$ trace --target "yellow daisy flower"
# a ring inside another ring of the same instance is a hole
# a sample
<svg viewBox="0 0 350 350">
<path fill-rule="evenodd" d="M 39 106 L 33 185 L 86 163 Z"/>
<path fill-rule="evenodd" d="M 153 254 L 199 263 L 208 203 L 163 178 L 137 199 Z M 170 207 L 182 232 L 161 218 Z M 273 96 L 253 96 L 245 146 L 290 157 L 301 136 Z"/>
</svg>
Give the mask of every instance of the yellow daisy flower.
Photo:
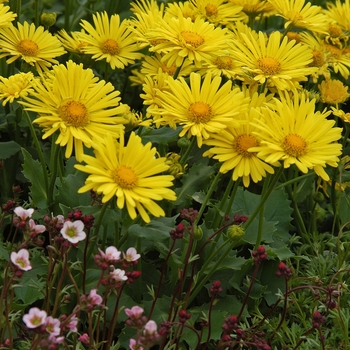
<svg viewBox="0 0 350 350">
<path fill-rule="evenodd" d="M 241 34 L 244 43 L 238 40 L 234 40 L 234 47 L 233 56 L 246 72 L 245 77 L 247 80 L 252 75 L 252 79 L 262 84 L 266 83 L 268 87 L 275 87 L 281 90 L 290 90 L 300 87 L 299 82 L 303 81 L 307 81 L 307 76 L 316 71 L 316 68 L 306 66 L 312 62 L 312 51 L 302 44 L 295 44 L 295 41 L 290 41 L 285 37 L 281 42 L 281 37 L 279 32 L 273 32 L 267 40 L 263 32 L 258 32 L 258 40 L 251 34 Z"/>
<path fill-rule="evenodd" d="M 139 86 L 143 84 L 145 80 L 145 75 L 141 73 L 139 69 L 131 69 L 131 71 L 129 77 L 128 77 L 131 83 L 131 86 Z"/>
<path fill-rule="evenodd" d="M 337 105 L 345 102 L 350 96 L 348 92 L 348 86 L 344 86 L 344 85 L 340 80 L 334 79 L 329 79 L 321 82 L 318 86 L 321 96 L 321 101 L 328 104 Z"/>
<path fill-rule="evenodd" d="M 82 49 L 83 47 L 88 45 L 88 43 L 83 40 L 80 36 L 81 32 L 75 31 L 71 32 L 70 35 L 64 29 L 59 30 L 56 35 L 61 42 L 65 49 L 70 52 L 74 52 L 78 54 L 82 54 L 84 53 Z"/>
<path fill-rule="evenodd" d="M 81 161 L 83 153 L 83 145 L 90 148 L 94 142 L 102 142 L 104 136 L 107 132 L 117 139 L 124 127 L 122 124 L 128 122 L 122 117 L 115 116 L 125 113 L 125 107 L 119 104 L 119 91 L 115 91 L 113 85 L 95 77 L 91 69 L 83 69 L 83 65 L 77 65 L 72 61 L 68 61 L 66 66 L 61 64 L 53 67 L 52 74 L 48 74 L 43 77 L 42 83 L 35 86 L 35 92 L 30 97 L 26 97 L 23 103 L 27 110 L 40 114 L 33 122 L 39 125 L 44 131 L 43 140 L 58 131 L 56 143 L 62 146 L 66 146 L 65 157 L 70 157 L 74 147 L 77 160 Z"/>
<path fill-rule="evenodd" d="M 161 101 L 161 108 L 152 112 L 160 114 L 160 118 L 156 120 L 156 124 L 169 125 L 175 128 L 177 124 L 182 126 L 182 130 L 179 135 L 181 137 L 187 134 L 188 138 L 195 136 L 197 140 L 198 147 L 202 147 L 203 139 L 208 139 L 211 133 L 216 133 L 229 126 L 236 127 L 240 127 L 241 121 L 235 118 L 239 113 L 243 113 L 247 108 L 247 101 L 239 88 L 232 89 L 232 81 L 227 81 L 224 85 L 220 86 L 222 79 L 218 76 L 213 78 L 209 72 L 201 83 L 201 75 L 197 73 L 191 73 L 190 78 L 190 87 L 181 76 L 178 81 L 169 77 L 167 81 L 170 91 L 159 91 L 158 96 Z"/>
<path fill-rule="evenodd" d="M 13 103 L 15 99 L 17 99 L 25 97 L 33 91 L 33 86 L 36 80 L 32 72 L 27 73 L 20 73 L 13 75 L 8 78 L 3 78 L 5 77 L 0 76 L 0 99 L 3 100 L 2 106 L 5 106 L 7 102 Z"/>
<path fill-rule="evenodd" d="M 215 28 L 213 24 L 206 22 L 204 19 L 197 17 L 193 23 L 190 18 L 178 17 L 180 18 L 171 18 L 167 21 L 163 20 L 158 27 L 147 33 L 148 39 L 154 41 L 161 40 L 158 44 L 150 48 L 151 52 L 165 53 L 161 61 L 167 61 L 169 66 L 173 65 L 180 66 L 186 58 L 200 68 L 202 60 L 209 59 L 213 55 L 224 54 L 230 36 L 228 31 L 219 27 Z"/>
<path fill-rule="evenodd" d="M 315 112 L 315 100 L 308 100 L 302 95 L 295 92 L 294 97 L 290 98 L 287 94 L 279 100 L 276 99 L 276 105 L 275 109 L 261 109 L 262 115 L 261 119 L 256 119 L 253 123 L 258 130 L 252 133 L 260 139 L 260 146 L 250 148 L 249 151 L 258 153 L 256 155 L 272 165 L 282 160 L 284 168 L 288 168 L 294 163 L 302 173 L 307 173 L 309 169 L 313 169 L 319 176 L 328 181 L 329 177 L 323 168 L 327 165 L 336 167 L 339 160 L 338 156 L 341 154 L 342 146 L 337 142 L 341 137 L 341 129 L 334 126 L 335 120 L 327 120 L 327 116 L 332 112 Z"/>
<path fill-rule="evenodd" d="M 330 22 L 329 18 L 322 12 L 322 8 L 319 6 L 315 6 L 308 2 L 305 5 L 305 0 L 268 0 L 274 6 L 278 16 L 283 17 L 286 21 L 284 28 L 304 28 L 312 32 L 319 33 L 327 33 L 327 29 Z"/>
<path fill-rule="evenodd" d="M 87 165 L 74 165 L 77 169 L 89 174 L 84 186 L 77 191 L 82 193 L 92 190 L 103 195 L 102 202 L 105 203 L 115 196 L 117 197 L 117 204 L 118 208 L 123 209 L 125 204 L 129 215 L 132 219 L 136 218 L 138 212 L 146 223 L 150 222 L 150 218 L 147 211 L 156 217 L 165 216 L 164 210 L 154 201 L 167 200 L 176 200 L 176 196 L 173 190 L 169 189 L 173 184 L 174 177 L 171 175 L 158 175 L 168 170 L 169 166 L 165 164 L 166 157 L 157 158 L 157 149 L 152 147 L 151 141 L 143 146 L 141 138 L 132 131 L 127 145 L 124 145 L 124 137 L 122 132 L 119 145 L 110 134 L 106 135 L 104 142 L 94 144 L 94 149 L 95 157 L 84 155 L 83 160 Z"/>
<path fill-rule="evenodd" d="M 133 64 L 135 60 L 139 59 L 144 55 L 138 51 L 139 47 L 136 43 L 136 38 L 128 21 L 124 20 L 121 23 L 119 15 L 115 14 L 109 20 L 107 12 L 93 14 L 93 20 L 94 26 L 85 20 L 81 20 L 81 26 L 87 33 L 81 32 L 79 35 L 81 41 L 88 43 L 88 45 L 81 48 L 84 53 L 93 55 L 92 59 L 97 60 L 101 60 L 105 59 L 110 65 L 112 69 L 118 68 L 122 69 L 129 64 Z"/>
<path fill-rule="evenodd" d="M 190 1 L 186 1 L 184 2 L 172 3 L 168 3 L 167 6 L 166 10 L 166 14 L 172 17 L 177 17 L 175 18 L 181 17 L 186 18 L 190 18 L 193 23 L 198 14 L 198 10 Z"/>
<path fill-rule="evenodd" d="M 65 51 L 58 39 L 40 25 L 37 29 L 33 23 L 24 22 L 24 24 L 17 23 L 18 29 L 13 25 L 7 28 L 3 28 L 0 32 L 0 58 L 11 56 L 6 62 L 9 64 L 20 58 L 32 66 L 34 66 L 39 73 L 49 68 L 52 64 L 56 64 L 59 62 L 53 58 L 63 55 Z"/>
<path fill-rule="evenodd" d="M 179 70 L 175 64 L 169 65 L 165 62 L 162 61 L 162 55 L 156 53 L 155 55 L 151 56 L 145 56 L 141 68 L 141 73 L 145 75 L 149 75 L 154 76 L 158 74 L 159 69 L 161 69 L 163 73 L 173 76 L 178 70 L 177 76 L 187 76 L 195 69 L 191 62 L 185 60 L 184 63 Z"/>
<path fill-rule="evenodd" d="M 346 31 L 350 31 L 350 0 L 337 0 L 334 2 L 329 2 L 331 1 L 326 2 L 326 6 L 327 8 L 328 9 L 324 10 L 325 14 L 344 30 Z"/>
<path fill-rule="evenodd" d="M 333 69 L 335 73 L 340 73 L 344 79 L 348 80 L 349 74 L 350 62 L 350 58 L 349 51 L 350 53 L 350 48 L 346 47 L 344 48 L 340 48 L 334 45 L 329 44 L 325 44 L 325 47 L 328 52 L 327 62 Z"/>
<path fill-rule="evenodd" d="M 224 26 L 230 23 L 237 21 L 241 21 L 245 19 L 245 15 L 241 11 L 243 7 L 234 4 L 225 0 L 191 0 L 194 6 L 194 7 L 198 9 L 198 15 L 208 21 L 216 25 L 220 25 Z"/>
<path fill-rule="evenodd" d="M 350 113 L 348 112 L 346 112 L 340 109 L 334 108 L 336 107 L 332 107 L 331 106 L 332 114 L 338 117 L 344 121 L 346 123 L 350 123 Z"/>
<path fill-rule="evenodd" d="M 3 28 L 11 26 L 13 24 L 11 23 L 17 16 L 18 15 L 12 12 L 13 11 L 8 11 L 10 10 L 10 6 L 5 6 L 5 5 L 1 3 L 0 6 L 0 28 Z"/>
<path fill-rule="evenodd" d="M 258 94 L 256 91 L 252 96 L 249 105 L 249 111 L 240 117 L 245 123 L 237 128 L 229 127 L 217 134 L 212 134 L 209 139 L 203 141 L 204 145 L 213 146 L 202 155 L 212 157 L 223 163 L 220 168 L 220 172 L 225 173 L 232 170 L 232 180 L 235 181 L 242 177 L 243 185 L 247 188 L 250 184 L 250 180 L 256 183 L 262 180 L 266 173 L 273 173 L 274 169 L 258 157 L 256 152 L 249 152 L 249 148 L 260 146 L 260 139 L 252 133 L 258 129 L 250 123 L 256 118 L 260 118 L 258 110 L 265 104 L 266 100 L 265 94 Z"/>
<path fill-rule="evenodd" d="M 242 12 L 243 12 L 249 17 L 253 17 L 253 18 L 263 13 L 267 14 L 273 10 L 273 6 L 266 0 L 230 0 L 228 1 L 236 5 L 242 6 Z"/>
</svg>

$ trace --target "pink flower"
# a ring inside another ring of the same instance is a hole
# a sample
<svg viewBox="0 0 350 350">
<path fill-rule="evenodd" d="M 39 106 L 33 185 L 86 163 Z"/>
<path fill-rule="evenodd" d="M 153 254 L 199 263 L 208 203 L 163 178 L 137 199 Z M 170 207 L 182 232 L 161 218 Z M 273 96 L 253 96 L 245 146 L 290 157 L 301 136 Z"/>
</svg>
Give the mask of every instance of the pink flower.
<svg viewBox="0 0 350 350">
<path fill-rule="evenodd" d="M 76 332 L 78 331 L 76 325 L 77 327 L 78 322 L 78 318 L 76 318 L 76 314 L 73 314 L 66 326 L 68 330 L 72 332 Z"/>
<path fill-rule="evenodd" d="M 106 261 L 107 262 L 112 263 L 117 261 L 121 259 L 120 258 L 121 252 L 117 250 L 117 248 L 113 246 L 109 246 L 111 247 L 107 247 L 105 252 L 103 252 L 99 247 L 98 249 L 100 253 L 102 259 Z"/>
<path fill-rule="evenodd" d="M 87 333 L 85 333 L 81 335 L 78 339 L 81 343 L 88 345 L 90 344 L 90 339 Z"/>
<path fill-rule="evenodd" d="M 131 247 L 124 253 L 124 259 L 129 262 L 135 261 L 139 259 L 140 258 L 140 254 L 137 254 L 137 252 L 135 248 Z"/>
<path fill-rule="evenodd" d="M 157 330 L 157 325 L 155 321 L 151 320 L 147 322 L 144 327 L 144 333 L 148 335 L 151 335 L 156 334 Z"/>
<path fill-rule="evenodd" d="M 31 208 L 27 209 L 27 210 L 21 207 L 17 207 L 14 209 L 14 213 L 23 220 L 27 220 L 26 219 L 31 217 L 34 211 L 35 210 Z"/>
<path fill-rule="evenodd" d="M 41 310 L 36 307 L 34 307 L 29 310 L 28 314 L 25 314 L 22 319 L 25 324 L 26 324 L 27 328 L 33 329 L 38 327 L 44 324 L 47 317 L 47 313 L 45 311 Z"/>
<path fill-rule="evenodd" d="M 142 315 L 144 311 L 144 309 L 138 306 L 134 306 L 130 309 L 127 308 L 124 310 L 128 317 L 132 319 L 138 319 L 143 316 Z"/>
<path fill-rule="evenodd" d="M 26 271 L 30 270 L 32 269 L 32 265 L 30 263 L 29 258 L 29 254 L 28 250 L 24 249 L 22 249 L 17 252 L 12 252 L 10 256 L 11 262 L 17 267 L 21 270 Z"/>
<path fill-rule="evenodd" d="M 65 338 L 63 337 L 65 336 L 56 337 L 55 335 L 51 334 L 50 333 L 49 339 L 48 337 L 50 344 L 61 344 L 63 343 Z"/>
<path fill-rule="evenodd" d="M 116 281 L 124 281 L 128 279 L 127 275 L 126 277 L 125 275 L 125 271 L 120 269 L 114 269 L 114 270 L 110 272 L 111 277 Z"/>
<path fill-rule="evenodd" d="M 36 225 L 34 221 L 35 220 L 30 219 L 29 222 L 29 229 L 31 233 L 36 235 L 40 233 L 43 233 L 46 229 L 44 225 Z"/>
<path fill-rule="evenodd" d="M 143 350 L 143 347 L 139 346 L 137 346 L 138 344 L 136 340 L 134 339 L 130 339 L 129 344 L 129 346 L 130 350 Z"/>
<path fill-rule="evenodd" d="M 97 293 L 96 289 L 92 289 L 94 290 L 91 290 L 87 298 L 88 303 L 92 306 L 97 306 L 102 304 L 103 298 L 99 295 Z"/>
<path fill-rule="evenodd" d="M 54 336 L 58 336 L 59 335 L 61 330 L 60 327 L 60 321 L 59 319 L 48 316 L 45 321 L 45 328 L 47 332 Z"/>
<path fill-rule="evenodd" d="M 62 236 L 70 242 L 74 244 L 79 243 L 77 242 L 84 240 L 86 237 L 86 233 L 82 230 L 84 230 L 84 224 L 81 220 L 77 220 L 73 222 L 69 221 L 66 221 L 63 226 L 63 227 L 60 232 L 61 232 Z"/>
</svg>

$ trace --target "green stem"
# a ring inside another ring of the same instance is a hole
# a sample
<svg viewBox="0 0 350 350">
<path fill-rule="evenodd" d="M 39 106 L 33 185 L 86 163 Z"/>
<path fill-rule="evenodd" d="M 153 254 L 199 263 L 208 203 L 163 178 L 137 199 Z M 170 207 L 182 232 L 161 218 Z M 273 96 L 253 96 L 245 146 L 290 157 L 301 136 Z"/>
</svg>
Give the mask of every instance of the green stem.
<svg viewBox="0 0 350 350">
<path fill-rule="evenodd" d="M 232 205 L 236 194 L 239 186 L 240 182 L 238 179 L 234 184 L 234 187 L 231 193 L 230 199 L 226 208 L 225 214 L 223 218 L 220 226 L 223 225 L 223 222 L 226 215 L 228 215 L 231 210 Z"/>
<path fill-rule="evenodd" d="M 58 169 L 59 163 L 59 157 L 61 146 L 57 144 L 53 144 L 52 147 L 54 147 L 54 152 L 52 166 L 51 170 L 49 186 L 47 194 L 48 202 L 48 206 L 51 210 L 54 203 L 53 199 L 54 195 L 54 188 L 55 186 Z"/>
<path fill-rule="evenodd" d="M 307 174 L 292 178 L 293 179 L 283 182 L 281 185 L 277 186 L 276 186 L 275 190 L 278 190 L 296 182 L 298 182 L 307 178 L 315 175 L 314 171 L 311 171 L 307 173 Z"/>
<path fill-rule="evenodd" d="M 243 226 L 243 227 L 246 231 L 247 229 L 251 224 L 255 218 L 260 212 L 261 208 L 265 203 L 271 193 L 274 189 L 276 184 L 282 173 L 284 169 L 281 165 L 274 175 L 266 191 L 262 196 L 258 205 L 255 209 L 253 213 L 250 215 L 248 220 Z"/>
<path fill-rule="evenodd" d="M 208 203 L 213 192 L 216 187 L 218 182 L 221 175 L 222 174 L 218 171 L 210 187 L 202 204 L 194 224 L 195 229 Z"/>
<path fill-rule="evenodd" d="M 196 142 L 196 137 L 192 137 L 191 142 L 189 146 L 186 150 L 186 151 L 182 157 L 180 158 L 179 163 L 182 166 L 184 166 L 186 162 L 188 157 L 192 150 Z"/>
<path fill-rule="evenodd" d="M 48 173 L 43 153 L 41 148 L 34 128 L 30 117 L 27 111 L 23 108 L 22 107 L 23 112 L 28 124 L 38 155 L 41 165 L 43 173 L 44 179 L 44 183 L 47 195 L 49 194 L 49 187 L 48 183 L 49 183 L 48 177 Z"/>
<path fill-rule="evenodd" d="M 99 214 L 97 221 L 95 225 L 93 233 L 94 235 L 90 242 L 91 242 L 89 249 L 87 253 L 87 258 L 88 260 L 92 253 L 92 252 L 95 247 L 95 244 L 93 244 L 94 238 L 95 240 L 98 236 L 102 220 L 107 209 L 109 205 L 109 201 L 105 202 L 107 203 L 104 203 Z"/>
</svg>

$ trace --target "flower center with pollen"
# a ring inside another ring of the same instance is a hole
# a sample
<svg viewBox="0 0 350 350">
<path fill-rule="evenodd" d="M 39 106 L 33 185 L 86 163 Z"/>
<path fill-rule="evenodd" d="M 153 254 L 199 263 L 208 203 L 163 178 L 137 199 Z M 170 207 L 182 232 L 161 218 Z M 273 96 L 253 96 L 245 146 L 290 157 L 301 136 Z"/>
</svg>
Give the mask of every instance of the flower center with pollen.
<svg viewBox="0 0 350 350">
<path fill-rule="evenodd" d="M 89 115 L 88 111 L 86 107 L 82 102 L 71 99 L 65 99 L 61 104 L 58 109 L 58 113 L 62 120 L 69 126 L 79 127 L 83 127 L 89 123 Z"/>
<path fill-rule="evenodd" d="M 181 35 L 186 43 L 191 45 L 196 48 L 204 43 L 204 38 L 200 35 L 194 32 L 190 31 L 183 31 L 182 30 Z"/>
<path fill-rule="evenodd" d="M 259 69 L 266 75 L 274 75 L 278 74 L 281 70 L 281 65 L 279 61 L 272 57 L 270 57 L 266 56 L 266 57 L 259 58 L 257 62 L 258 66 Z"/>
<path fill-rule="evenodd" d="M 33 41 L 29 39 L 22 39 L 17 45 L 17 50 L 21 53 L 26 56 L 36 56 L 38 53 L 39 52 L 39 48 L 37 44 Z"/>
<path fill-rule="evenodd" d="M 113 55 L 118 55 L 120 51 L 119 45 L 118 44 L 115 40 L 111 39 L 108 39 L 102 43 L 100 47 L 103 53 Z"/>
<path fill-rule="evenodd" d="M 188 109 L 188 117 L 190 121 L 197 123 L 205 123 L 209 121 L 211 119 L 212 115 L 212 108 L 207 104 L 203 102 L 195 102 L 190 105 Z"/>
<path fill-rule="evenodd" d="M 250 157 L 255 154 L 249 151 L 248 152 L 249 148 L 259 146 L 259 142 L 258 141 L 253 135 L 249 134 L 246 135 L 241 135 L 236 138 L 234 146 L 237 152 L 238 153 L 244 157 Z"/>
<path fill-rule="evenodd" d="M 115 169 L 112 173 L 112 177 L 116 184 L 117 183 L 121 188 L 126 189 L 133 189 L 137 184 L 137 180 L 138 180 L 137 176 L 134 171 L 130 167 L 124 166 L 119 166 L 119 167 Z"/>
<path fill-rule="evenodd" d="M 216 6 L 212 4 L 211 5 L 210 3 L 205 6 L 206 14 L 206 16 L 210 17 L 211 16 L 216 16 L 218 12 L 218 10 Z"/>
<path fill-rule="evenodd" d="M 219 56 L 221 57 L 217 57 L 214 61 L 214 64 L 220 69 L 224 69 L 229 70 L 234 68 L 234 64 L 231 58 L 226 56 Z"/>
<path fill-rule="evenodd" d="M 290 134 L 286 136 L 285 136 L 282 142 L 282 146 L 287 154 L 290 156 L 295 157 L 299 157 L 305 154 L 306 154 L 307 148 L 307 144 L 305 140 L 300 136 L 296 134 Z"/>
</svg>

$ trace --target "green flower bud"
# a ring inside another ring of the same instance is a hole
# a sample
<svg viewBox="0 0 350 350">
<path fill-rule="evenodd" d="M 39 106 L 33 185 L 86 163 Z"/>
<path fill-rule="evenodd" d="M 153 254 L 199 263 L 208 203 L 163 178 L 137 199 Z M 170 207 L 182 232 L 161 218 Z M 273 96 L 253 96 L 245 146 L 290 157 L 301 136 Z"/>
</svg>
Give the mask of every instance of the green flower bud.
<svg viewBox="0 0 350 350">
<path fill-rule="evenodd" d="M 52 26 L 56 23 L 56 19 L 57 17 L 56 13 L 42 13 L 41 18 L 41 22 L 44 26 L 48 28 Z"/>
<path fill-rule="evenodd" d="M 195 240 L 200 240 L 203 236 L 203 232 L 201 228 L 202 227 L 196 226 L 194 229 L 193 236 Z"/>
<path fill-rule="evenodd" d="M 184 137 L 180 138 L 177 142 L 178 147 L 183 148 L 185 149 L 189 147 L 190 143 L 190 141 L 187 137 Z"/>
<path fill-rule="evenodd" d="M 325 199 L 324 195 L 322 194 L 324 193 L 318 192 L 317 192 L 313 194 L 313 198 L 316 203 L 321 204 Z"/>
<path fill-rule="evenodd" d="M 239 241 L 244 237 L 245 233 L 244 229 L 239 225 L 231 225 L 227 230 L 227 235 L 230 240 L 235 241 Z"/>
</svg>

